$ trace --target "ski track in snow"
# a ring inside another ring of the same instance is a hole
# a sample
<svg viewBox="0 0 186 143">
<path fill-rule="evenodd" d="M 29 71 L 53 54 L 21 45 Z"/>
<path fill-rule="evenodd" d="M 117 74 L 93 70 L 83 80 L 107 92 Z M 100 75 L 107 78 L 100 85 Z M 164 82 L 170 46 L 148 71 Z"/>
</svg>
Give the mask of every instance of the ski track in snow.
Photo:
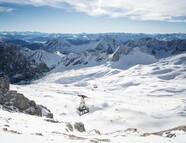
<svg viewBox="0 0 186 143">
<path fill-rule="evenodd" d="M 112 63 L 103 64 L 95 66 L 73 69 L 65 71 L 63 65 L 58 65 L 58 67 L 41 79 L 38 80 L 29 85 L 11 85 L 11 89 L 23 93 L 26 97 L 46 106 L 54 113 L 54 118 L 60 122 L 58 123 L 49 123 L 40 117 L 35 117 L 23 114 L 6 112 L 0 109 L 1 114 L 0 116 L 0 142 L 11 143 L 14 139 L 14 142 L 47 142 L 45 143 L 54 142 L 56 143 L 61 142 L 90 142 L 90 140 L 95 138 L 108 139 L 114 143 L 124 142 L 127 143 L 135 142 L 134 143 L 142 142 L 153 143 L 161 142 L 166 143 L 170 142 L 177 143 L 183 143 L 186 139 L 186 133 L 179 133 L 176 138 L 171 139 L 153 135 L 146 137 L 141 137 L 137 134 L 124 135 L 124 137 L 118 133 L 116 136 L 112 135 L 105 135 L 108 133 L 115 132 L 119 130 L 124 130 L 128 128 L 137 128 L 140 133 L 158 131 L 175 127 L 186 123 L 186 69 L 185 60 L 186 54 L 181 54 L 176 56 L 163 59 L 149 65 L 138 64 L 133 66 L 128 69 L 121 69 L 116 66 L 112 67 Z M 87 132 L 83 133 L 73 132 L 67 133 L 87 138 L 83 140 L 71 140 L 66 136 L 65 123 L 68 122 L 83 122 Z M 90 109 L 90 113 L 80 116 L 76 115 L 76 108 L 78 107 L 80 99 L 77 95 L 79 94 L 83 94 L 87 96 L 86 103 Z M 19 135 L 15 134 L 11 134 L 11 140 L 10 137 L 10 133 L 4 132 L 1 128 L 6 128 L 14 130 L 24 134 Z M 99 135 L 95 135 L 88 132 L 94 129 L 98 130 L 103 134 Z M 42 136 L 35 134 L 40 132 Z"/>
</svg>

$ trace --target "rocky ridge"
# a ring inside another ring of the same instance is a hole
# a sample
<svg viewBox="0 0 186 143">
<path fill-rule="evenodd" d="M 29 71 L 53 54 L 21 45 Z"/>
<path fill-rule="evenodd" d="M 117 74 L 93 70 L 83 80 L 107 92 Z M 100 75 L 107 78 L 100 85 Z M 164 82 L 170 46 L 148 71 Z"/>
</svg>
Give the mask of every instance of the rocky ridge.
<svg viewBox="0 0 186 143">
<path fill-rule="evenodd" d="M 154 57 L 154 59 L 159 59 L 167 57 L 173 55 L 181 53 L 186 51 L 186 40 L 184 39 L 165 40 L 149 37 L 142 38 L 123 42 L 115 39 L 113 38 L 102 38 L 98 40 L 92 41 L 91 43 L 77 46 L 69 43 L 69 42 L 61 37 L 58 37 L 58 41 L 57 39 L 56 41 L 57 37 L 53 38 L 52 40 L 52 38 L 46 43 L 49 44 L 42 49 L 51 52 L 56 52 L 56 50 L 61 51 L 61 49 L 63 53 L 65 53 L 63 58 L 61 62 L 66 66 L 73 65 L 87 64 L 92 62 L 93 61 L 98 63 L 102 61 L 107 61 L 111 60 L 112 62 L 116 62 L 120 60 L 120 55 L 130 55 L 134 53 L 135 52 L 139 52 L 135 54 L 141 54 Z M 64 43 L 68 43 L 68 48 L 62 45 L 64 45 Z M 58 48 L 55 47 L 57 46 Z"/>
<path fill-rule="evenodd" d="M 168 41 L 162 40 L 156 39 L 158 38 L 154 38 L 146 37 L 148 38 L 143 38 L 135 40 L 130 40 L 124 43 L 124 46 L 121 46 L 121 48 L 125 48 L 127 47 L 134 48 L 138 47 L 141 51 L 147 53 L 151 55 L 153 55 L 157 58 L 164 58 L 172 55 L 179 54 L 186 51 L 186 40 L 184 39 L 176 39 Z"/>
<path fill-rule="evenodd" d="M 23 53 L 29 52 L 27 50 L 11 44 L 5 43 L 1 42 L 3 43 L 0 43 L 0 56 L 1 60 L 0 63 L 0 75 L 4 77 L 8 77 L 12 83 L 21 82 L 19 81 L 26 80 L 30 80 L 39 77 L 41 73 L 49 71 L 49 69 L 46 64 L 42 62 L 38 62 L 34 59 L 31 57 L 25 56 L 27 55 Z"/>
<path fill-rule="evenodd" d="M 38 50 L 33 51 L 29 49 L 18 46 L 11 43 L 7 43 L 2 41 L 0 43 L 0 58 L 2 59 L 0 62 L 0 76 L 9 78 L 11 83 L 29 83 L 30 81 L 39 77 L 44 73 L 49 71 L 54 68 L 60 63 L 66 66 L 88 65 L 97 64 L 105 62 L 115 62 L 120 61 L 123 54 L 125 56 L 135 54 L 139 58 L 135 60 L 143 60 L 143 56 L 151 56 L 152 59 L 154 56 L 153 62 L 157 60 L 154 59 L 159 59 L 184 52 L 186 51 L 186 40 L 184 39 L 164 40 L 156 38 L 148 37 L 132 40 L 126 41 L 122 41 L 114 38 L 108 37 L 103 37 L 97 40 L 93 40 L 89 43 L 80 45 L 73 45 L 67 40 L 60 36 L 61 37 L 52 37 Z M 144 62 L 139 62 L 140 65 Z M 126 64 L 125 62 L 121 65 Z"/>
</svg>

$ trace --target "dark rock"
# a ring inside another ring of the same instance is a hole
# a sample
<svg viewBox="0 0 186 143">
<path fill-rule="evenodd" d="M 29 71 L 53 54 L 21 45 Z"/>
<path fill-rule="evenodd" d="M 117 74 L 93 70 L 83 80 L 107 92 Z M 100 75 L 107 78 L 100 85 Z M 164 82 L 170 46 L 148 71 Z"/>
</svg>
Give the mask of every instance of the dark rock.
<svg viewBox="0 0 186 143">
<path fill-rule="evenodd" d="M 30 106 L 36 107 L 36 103 L 32 100 L 31 100 L 28 102 Z"/>
<path fill-rule="evenodd" d="M 137 132 L 137 129 L 135 128 L 129 128 L 124 131 L 126 132 L 133 132 L 131 133 Z"/>
<path fill-rule="evenodd" d="M 39 108 L 40 113 L 38 113 L 42 116 L 44 116 L 48 118 L 53 118 L 53 115 L 49 109 L 42 105 L 37 105 L 38 110 Z"/>
<path fill-rule="evenodd" d="M 83 123 L 82 122 L 78 122 L 74 124 L 74 128 L 78 131 L 81 132 L 85 132 L 86 131 Z"/>
<path fill-rule="evenodd" d="M 157 132 L 149 133 L 145 133 L 140 136 L 147 136 L 154 135 L 161 136 L 165 136 L 169 138 L 176 137 L 175 131 L 181 131 L 186 132 L 186 125 L 181 125 L 183 126 L 180 126 L 170 129 Z"/>
<path fill-rule="evenodd" d="M 176 137 L 176 134 L 174 133 L 170 133 L 166 135 L 166 137 L 171 138 Z"/>
<path fill-rule="evenodd" d="M 49 70 L 49 69 L 45 63 L 40 61 L 36 61 L 32 55 L 33 54 L 32 51 L 26 48 L 23 48 L 19 47 L 16 45 L 4 42 L 0 42 L 0 70 L 1 76 L 6 77 L 8 78 L 11 83 L 17 83 L 23 81 L 26 83 L 33 79 L 35 79 L 39 77 L 42 73 L 50 71 Z"/>
<path fill-rule="evenodd" d="M 35 133 L 35 135 L 42 136 L 44 135 L 41 133 Z"/>
<path fill-rule="evenodd" d="M 16 94 L 16 98 L 13 98 L 12 102 L 13 100 L 13 105 L 18 108 L 22 110 L 25 110 L 29 108 L 29 99 L 28 99 L 22 94 L 18 94 L 20 93 Z"/>
<path fill-rule="evenodd" d="M 69 123 L 66 125 L 69 130 L 72 131 L 73 131 L 73 126 Z"/>
<path fill-rule="evenodd" d="M 88 133 L 94 134 L 101 135 L 101 132 L 99 130 L 95 129 L 92 130 Z"/>
<path fill-rule="evenodd" d="M 3 131 L 15 134 L 23 134 L 19 132 L 14 130 L 8 130 L 7 128 L 3 128 Z"/>
<path fill-rule="evenodd" d="M 120 55 L 126 55 L 130 53 L 131 51 L 132 53 L 133 48 L 131 47 L 123 47 L 119 46 L 113 54 L 111 60 L 114 62 L 118 61 L 120 59 Z"/>
<path fill-rule="evenodd" d="M 0 90 L 4 93 L 6 93 L 9 89 L 9 81 L 2 77 L 0 77 Z"/>
<path fill-rule="evenodd" d="M 5 132 L 9 130 L 7 128 L 3 128 L 3 132 L 4 130 Z"/>
<path fill-rule="evenodd" d="M 3 126 L 7 127 L 11 127 L 9 125 L 6 124 Z"/>
<path fill-rule="evenodd" d="M 59 123 L 59 121 L 51 119 L 45 119 L 46 122 L 55 123 Z"/>
<path fill-rule="evenodd" d="M 172 55 L 181 53 L 186 51 L 186 40 L 184 39 L 176 39 L 168 41 L 164 40 L 160 40 L 156 38 L 142 38 L 140 39 L 134 40 L 130 40 L 124 43 L 124 47 L 129 47 L 134 48 L 138 47 L 141 51 L 155 56 L 157 58 L 165 57 L 164 51 L 165 52 L 167 52 L 167 56 L 171 56 Z"/>
<path fill-rule="evenodd" d="M 63 135 L 67 136 L 70 140 L 86 140 L 87 138 L 76 136 L 71 134 L 67 134 L 63 133 Z"/>
<path fill-rule="evenodd" d="M 17 91 L 9 90 L 9 82 L 4 79 L 5 78 L 0 78 L 0 91 L 4 91 L 2 92 L 0 92 L 0 105 L 2 105 L 4 109 L 5 109 L 11 112 L 21 112 L 32 115 L 40 116 L 44 116 L 48 118 L 53 118 L 53 114 L 51 113 L 49 109 L 48 110 L 45 106 L 39 105 L 38 105 L 32 100 L 30 100 L 23 95 L 24 94 L 17 93 Z"/>
</svg>

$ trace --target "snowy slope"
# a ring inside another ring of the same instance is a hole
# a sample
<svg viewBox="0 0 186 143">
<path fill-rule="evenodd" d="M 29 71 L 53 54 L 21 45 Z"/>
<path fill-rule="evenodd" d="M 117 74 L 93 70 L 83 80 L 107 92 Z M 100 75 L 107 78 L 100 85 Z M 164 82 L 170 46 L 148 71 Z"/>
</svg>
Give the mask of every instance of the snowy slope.
<svg viewBox="0 0 186 143">
<path fill-rule="evenodd" d="M 29 53 L 29 56 L 36 60 L 38 62 L 43 62 L 50 68 L 54 67 L 61 62 L 63 55 L 59 53 L 51 53 L 41 50 L 36 50 L 34 51 L 29 51 L 32 53 Z"/>
<path fill-rule="evenodd" d="M 124 43 L 124 47 L 123 48 L 129 47 L 134 48 L 138 47 L 140 50 L 151 55 L 153 55 L 157 58 L 164 58 L 175 54 L 179 54 L 185 52 L 186 52 L 186 40 L 182 40 L 178 39 L 170 40 L 171 41 L 160 40 L 156 38 L 152 38 L 146 37 L 148 38 L 143 38 L 135 40 L 130 40 Z"/>
<path fill-rule="evenodd" d="M 62 141 L 67 142 L 93 142 L 92 140 L 99 142 L 106 142 L 121 143 L 125 142 L 136 143 L 140 142 L 152 143 L 161 142 L 166 143 L 170 142 L 179 143 L 183 143 L 186 138 L 186 133 L 182 131 L 175 131 L 176 137 L 172 138 L 150 135 L 152 136 L 140 137 L 144 133 L 148 133 L 168 129 L 185 124 L 186 110 L 186 100 L 185 96 L 186 92 L 186 53 L 157 60 L 148 55 L 139 62 L 140 56 L 145 57 L 144 53 L 140 53 L 134 50 L 127 56 L 122 54 L 118 61 L 110 61 L 106 63 L 92 63 L 88 66 L 81 65 L 75 66 L 71 65 L 66 67 L 62 62 L 47 75 L 29 85 L 11 85 L 11 89 L 22 93 L 30 99 L 34 100 L 38 103 L 44 103 L 54 114 L 55 119 L 60 123 L 54 123 L 46 122 L 43 118 L 33 117 L 27 115 L 15 113 L 8 113 L 0 109 L 0 141 L 5 142 L 11 142 L 14 140 L 24 142 L 53 142 L 57 143 Z M 79 100 L 78 94 L 82 94 L 87 95 L 86 103 L 91 112 L 83 116 L 78 116 L 75 111 L 79 104 Z M 82 122 L 85 124 L 86 132 L 80 133 L 76 131 L 70 132 L 65 131 L 66 122 Z M 137 128 L 138 132 L 124 132 L 128 128 Z M 94 132 L 89 132 L 94 129 L 99 130 L 101 135 Z M 23 134 L 12 134 L 11 130 L 19 132 Z M 121 66 L 120 63 L 124 63 L 129 66 Z M 8 131 L 3 131 L 3 128 L 7 128 Z"/>
<path fill-rule="evenodd" d="M 27 48 L 19 48 L 18 54 L 26 56 L 25 57 L 25 58 L 34 60 L 38 63 L 42 62 L 46 64 L 49 67 L 47 68 L 51 68 L 57 65 L 62 59 L 63 55 L 59 53 L 51 53 L 41 50 L 31 50 Z"/>
</svg>

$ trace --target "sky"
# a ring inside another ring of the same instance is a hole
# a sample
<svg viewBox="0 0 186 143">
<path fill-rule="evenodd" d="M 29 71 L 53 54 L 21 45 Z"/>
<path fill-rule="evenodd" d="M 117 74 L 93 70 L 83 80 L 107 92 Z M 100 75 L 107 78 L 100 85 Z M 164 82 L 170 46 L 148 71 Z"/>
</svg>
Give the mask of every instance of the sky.
<svg viewBox="0 0 186 143">
<path fill-rule="evenodd" d="M 30 31 L 52 33 L 98 33 L 115 32 L 138 33 L 186 33 L 186 0 L 0 0 L 0 31 Z"/>
</svg>

